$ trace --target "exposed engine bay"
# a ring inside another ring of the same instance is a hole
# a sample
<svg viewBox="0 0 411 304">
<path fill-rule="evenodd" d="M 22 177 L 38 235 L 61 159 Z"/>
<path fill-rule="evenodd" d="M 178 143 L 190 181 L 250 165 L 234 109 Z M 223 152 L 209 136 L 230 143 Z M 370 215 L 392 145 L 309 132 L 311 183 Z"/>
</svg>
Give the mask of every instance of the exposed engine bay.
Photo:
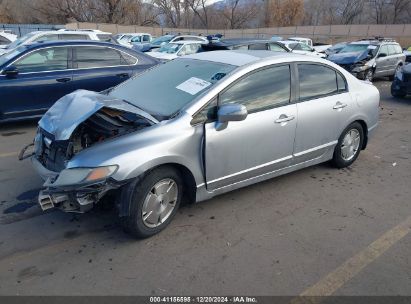
<svg viewBox="0 0 411 304">
<path fill-rule="evenodd" d="M 78 126 L 68 140 L 55 141 L 52 135 L 41 129 L 35 140 L 35 154 L 37 159 L 48 169 L 52 171 L 58 172 L 65 168 L 65 162 L 69 160 L 75 155 L 84 149 L 88 148 L 97 143 L 105 141 L 105 140 L 143 129 L 152 125 L 153 123 L 147 119 L 137 114 L 104 107 L 92 115 Z"/>
</svg>

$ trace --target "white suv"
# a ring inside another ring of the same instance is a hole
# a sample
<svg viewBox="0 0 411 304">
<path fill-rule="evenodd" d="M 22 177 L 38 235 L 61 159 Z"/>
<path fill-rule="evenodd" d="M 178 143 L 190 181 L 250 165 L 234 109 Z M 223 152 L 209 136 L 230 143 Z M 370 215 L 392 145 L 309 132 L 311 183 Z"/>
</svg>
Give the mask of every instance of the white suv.
<svg viewBox="0 0 411 304">
<path fill-rule="evenodd" d="M 7 47 L 7 45 L 8 45 L 17 39 L 17 36 L 13 34 L 7 32 L 1 31 L 0 32 L 0 49 Z"/>
<path fill-rule="evenodd" d="M 29 44 L 35 42 L 41 41 L 62 40 L 100 40 L 105 41 L 111 37 L 111 33 L 104 32 L 96 30 L 90 30 L 76 31 L 66 30 L 62 30 L 54 31 L 37 31 L 29 33 L 19 38 L 10 44 L 5 48 L 0 50 L 0 55 L 7 53 L 19 46 Z"/>
</svg>

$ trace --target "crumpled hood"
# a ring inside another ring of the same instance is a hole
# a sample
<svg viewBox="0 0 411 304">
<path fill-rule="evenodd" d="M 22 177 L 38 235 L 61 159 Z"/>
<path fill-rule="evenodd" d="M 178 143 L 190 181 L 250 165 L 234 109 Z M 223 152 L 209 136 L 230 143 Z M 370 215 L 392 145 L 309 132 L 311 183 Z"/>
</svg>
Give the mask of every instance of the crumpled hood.
<svg viewBox="0 0 411 304">
<path fill-rule="evenodd" d="M 367 51 L 363 52 L 355 52 L 343 53 L 339 53 L 333 54 L 328 57 L 328 61 L 329 60 L 337 64 L 353 64 L 358 62 L 367 58 Z"/>
<path fill-rule="evenodd" d="M 116 99 L 110 96 L 86 90 L 78 90 L 61 98 L 46 112 L 39 122 L 39 127 L 53 135 L 55 140 L 68 140 L 76 127 L 102 108 L 105 107 L 124 111 L 134 113 L 143 117 L 154 123 L 158 123 L 158 120 L 151 116 L 151 115 L 128 103 L 119 99 Z"/>
</svg>

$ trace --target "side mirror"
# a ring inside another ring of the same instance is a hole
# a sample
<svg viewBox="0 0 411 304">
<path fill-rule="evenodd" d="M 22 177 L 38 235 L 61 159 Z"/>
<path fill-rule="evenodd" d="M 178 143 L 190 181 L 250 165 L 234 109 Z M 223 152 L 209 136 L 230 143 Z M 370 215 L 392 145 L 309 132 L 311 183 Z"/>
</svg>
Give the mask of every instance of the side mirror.
<svg viewBox="0 0 411 304">
<path fill-rule="evenodd" d="M 13 66 L 11 66 L 7 67 L 3 72 L 3 76 L 4 75 L 9 78 L 13 78 L 17 76 L 19 72 L 17 67 Z"/>
<path fill-rule="evenodd" d="M 232 104 L 225 104 L 220 107 L 217 113 L 217 116 L 218 120 L 216 126 L 216 130 L 219 131 L 224 130 L 227 126 L 229 121 L 240 121 L 245 120 L 248 115 L 248 112 L 245 106 L 243 105 L 231 103 Z"/>
<path fill-rule="evenodd" d="M 378 58 L 387 57 L 387 54 L 385 53 L 380 53 L 379 55 L 378 53 Z"/>
</svg>

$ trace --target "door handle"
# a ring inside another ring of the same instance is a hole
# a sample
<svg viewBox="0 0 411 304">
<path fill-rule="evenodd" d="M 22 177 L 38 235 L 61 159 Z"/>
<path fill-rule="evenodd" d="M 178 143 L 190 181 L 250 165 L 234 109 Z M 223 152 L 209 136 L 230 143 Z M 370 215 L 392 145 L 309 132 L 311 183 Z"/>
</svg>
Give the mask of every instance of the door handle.
<svg viewBox="0 0 411 304">
<path fill-rule="evenodd" d="M 124 78 L 129 77 L 129 74 L 127 73 L 121 73 L 116 75 L 117 77 Z"/>
<path fill-rule="evenodd" d="M 296 118 L 295 117 L 291 115 L 290 116 L 284 115 L 286 114 L 281 114 L 279 118 L 276 121 L 275 119 L 275 123 L 278 123 L 279 124 L 287 122 L 292 120 Z"/>
<path fill-rule="evenodd" d="M 56 79 L 57 82 L 64 83 L 71 81 L 71 78 L 60 78 Z"/>
<path fill-rule="evenodd" d="M 346 107 L 348 105 L 340 102 L 337 102 L 333 108 L 335 110 L 341 109 Z"/>
</svg>

